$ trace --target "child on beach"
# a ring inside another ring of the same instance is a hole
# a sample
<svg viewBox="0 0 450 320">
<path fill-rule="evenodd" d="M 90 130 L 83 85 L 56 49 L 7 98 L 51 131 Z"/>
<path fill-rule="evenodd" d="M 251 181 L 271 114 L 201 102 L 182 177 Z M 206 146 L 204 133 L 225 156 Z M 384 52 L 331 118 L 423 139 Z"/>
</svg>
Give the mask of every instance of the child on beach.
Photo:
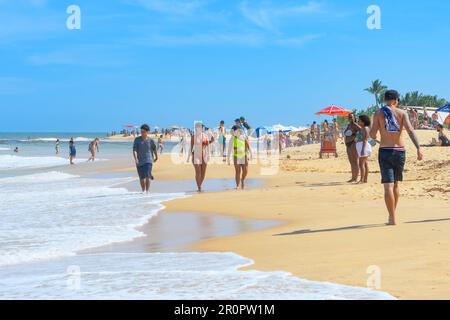
<svg viewBox="0 0 450 320">
<path fill-rule="evenodd" d="M 376 139 L 379 130 L 381 137 L 379 156 L 379 161 L 386 206 L 389 213 L 389 220 L 387 225 L 396 225 L 396 212 L 400 196 L 399 182 L 403 181 L 403 174 L 406 158 L 405 144 L 402 134 L 403 130 L 407 131 L 409 136 L 417 150 L 417 159 L 421 162 L 423 156 L 418 138 L 408 116 L 407 112 L 399 109 L 398 106 L 400 102 L 400 96 L 398 92 L 394 90 L 388 90 L 385 94 L 385 106 L 376 112 L 373 121 L 373 126 L 370 132 L 371 138 Z"/>
<path fill-rule="evenodd" d="M 71 138 L 69 144 L 69 160 L 71 165 L 75 165 L 74 164 L 73 160 L 76 158 L 76 149 L 73 138 Z"/>
<path fill-rule="evenodd" d="M 368 178 L 369 170 L 368 159 L 371 155 L 372 151 L 372 147 L 369 141 L 370 128 L 371 122 L 370 118 L 366 115 L 360 115 L 359 118 L 359 122 L 358 124 L 360 127 L 356 137 L 356 148 L 358 153 L 359 161 L 359 166 L 361 178 L 358 183 L 368 183 Z"/>
</svg>

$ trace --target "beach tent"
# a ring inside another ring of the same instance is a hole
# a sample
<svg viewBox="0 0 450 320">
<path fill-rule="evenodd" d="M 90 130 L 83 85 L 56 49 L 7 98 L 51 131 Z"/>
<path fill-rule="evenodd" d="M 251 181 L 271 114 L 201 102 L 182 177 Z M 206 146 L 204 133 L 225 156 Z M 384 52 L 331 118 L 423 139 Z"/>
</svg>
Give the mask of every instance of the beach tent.
<svg viewBox="0 0 450 320">
<path fill-rule="evenodd" d="M 440 108 L 437 110 L 435 111 L 439 113 L 439 112 L 443 112 L 450 113 L 450 104 L 445 106 L 441 108 Z"/>
<path fill-rule="evenodd" d="M 270 134 L 274 132 L 274 129 L 270 126 L 261 126 L 259 127 L 255 130 L 257 134 L 257 137 L 259 137 L 263 134 L 260 133 L 266 132 L 264 133 L 268 133 Z"/>
<path fill-rule="evenodd" d="M 285 133 L 291 132 L 293 131 L 292 128 L 294 127 L 290 127 L 279 124 L 273 126 L 272 127 L 274 131 L 272 132 L 277 132 L 281 131 Z"/>
<path fill-rule="evenodd" d="M 316 115 L 336 116 L 346 117 L 347 116 L 352 113 L 352 111 L 335 105 L 330 105 L 332 106 L 327 107 L 316 113 Z"/>
</svg>

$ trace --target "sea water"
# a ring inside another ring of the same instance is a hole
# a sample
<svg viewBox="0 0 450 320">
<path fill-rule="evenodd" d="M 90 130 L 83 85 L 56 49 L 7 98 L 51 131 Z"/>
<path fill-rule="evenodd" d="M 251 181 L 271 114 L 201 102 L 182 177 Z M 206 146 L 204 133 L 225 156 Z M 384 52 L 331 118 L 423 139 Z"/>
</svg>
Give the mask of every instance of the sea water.
<svg viewBox="0 0 450 320">
<path fill-rule="evenodd" d="M 0 298 L 5 299 L 174 299 L 391 299 L 391 295 L 366 289 L 302 280 L 284 272 L 239 271 L 240 267 L 252 265 L 252 261 L 232 253 L 194 253 L 184 252 L 162 253 L 127 253 L 81 254 L 84 250 L 131 240 L 144 235 L 137 229 L 163 209 L 162 202 L 187 196 L 181 192 L 169 192 L 146 195 L 130 191 L 120 186 L 129 181 L 129 177 L 103 178 L 87 178 L 61 172 L 67 164 L 51 154 L 51 142 L 27 142 L 28 155 L 11 155 L 7 149 L 0 154 Z M 108 152 L 119 154 L 129 151 L 128 146 L 122 147 L 113 145 Z"/>
</svg>

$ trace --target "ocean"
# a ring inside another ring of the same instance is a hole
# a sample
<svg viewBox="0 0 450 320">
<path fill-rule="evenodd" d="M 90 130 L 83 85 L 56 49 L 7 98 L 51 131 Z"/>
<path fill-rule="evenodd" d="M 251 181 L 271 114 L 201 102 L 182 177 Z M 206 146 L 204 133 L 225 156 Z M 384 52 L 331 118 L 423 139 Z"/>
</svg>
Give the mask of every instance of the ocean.
<svg viewBox="0 0 450 320">
<path fill-rule="evenodd" d="M 117 175 L 108 177 L 80 176 L 64 172 L 68 165 L 66 145 L 69 138 L 74 136 L 79 152 L 78 164 L 85 166 L 88 156 L 87 145 L 90 140 L 101 135 L 97 133 L 65 133 L 39 134 L 23 133 L 19 134 L 0 134 L 0 299 L 393 299 L 389 294 L 372 290 L 303 280 L 284 272 L 239 271 L 240 267 L 252 265 L 253 261 L 232 253 L 158 252 L 125 253 L 113 252 L 87 254 L 82 251 L 115 243 L 126 242 L 144 235 L 138 228 L 160 213 L 163 208 L 162 202 L 188 196 L 183 190 L 162 192 L 145 195 L 121 187 L 130 181 L 130 177 Z M 101 142 L 100 160 L 106 162 L 114 159 L 131 157 L 131 142 Z M 54 137 L 62 140 L 61 155 L 54 155 Z M 19 153 L 12 152 L 18 146 Z"/>
</svg>

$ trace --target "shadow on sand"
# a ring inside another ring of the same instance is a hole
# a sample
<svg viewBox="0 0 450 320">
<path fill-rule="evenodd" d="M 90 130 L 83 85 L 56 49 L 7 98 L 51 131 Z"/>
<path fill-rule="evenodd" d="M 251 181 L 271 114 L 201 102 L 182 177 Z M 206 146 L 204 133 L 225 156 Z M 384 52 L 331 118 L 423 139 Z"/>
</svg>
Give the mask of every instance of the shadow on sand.
<svg viewBox="0 0 450 320">
<path fill-rule="evenodd" d="M 351 183 L 345 182 L 336 182 L 318 183 L 310 183 L 300 182 L 296 182 L 296 185 L 304 187 L 312 188 L 313 187 L 332 187 L 337 186 L 352 185 Z"/>
<path fill-rule="evenodd" d="M 387 227 L 387 225 L 385 224 L 371 224 L 369 225 L 358 225 L 345 227 L 337 228 L 324 229 L 314 230 L 309 229 L 299 230 L 288 233 L 275 234 L 274 236 L 286 236 L 295 235 L 312 234 L 319 233 L 334 232 L 352 230 L 360 230 L 365 229 L 376 228 Z"/>
<path fill-rule="evenodd" d="M 285 236 L 300 235 L 320 233 L 335 232 L 353 230 L 359 230 L 375 228 L 390 227 L 386 224 L 369 224 L 367 225 L 358 225 L 345 227 L 325 229 L 313 230 L 309 229 L 299 230 L 287 233 L 276 234 L 272 236 Z M 404 222 L 404 224 L 419 224 L 424 223 L 443 222 L 450 221 L 450 218 L 444 218 L 440 219 L 434 219 L 414 221 Z"/>
</svg>

